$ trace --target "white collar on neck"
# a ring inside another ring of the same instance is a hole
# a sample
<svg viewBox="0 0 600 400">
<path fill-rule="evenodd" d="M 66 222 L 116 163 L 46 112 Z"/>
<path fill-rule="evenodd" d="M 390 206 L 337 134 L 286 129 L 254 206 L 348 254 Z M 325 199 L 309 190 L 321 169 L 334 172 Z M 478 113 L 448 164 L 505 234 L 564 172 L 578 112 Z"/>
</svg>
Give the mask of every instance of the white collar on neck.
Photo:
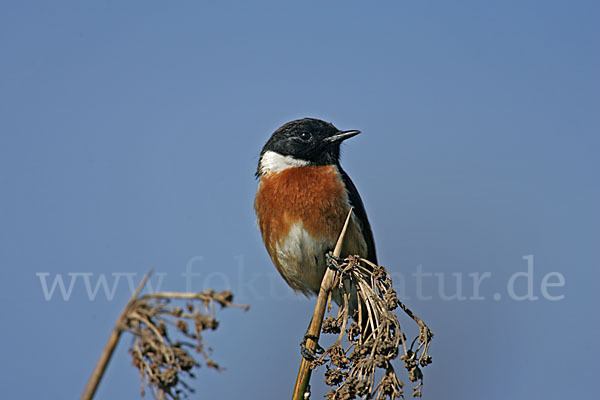
<svg viewBox="0 0 600 400">
<path fill-rule="evenodd" d="M 309 165 L 309 161 L 294 158 L 290 156 L 285 156 L 273 151 L 267 151 L 261 156 L 259 170 L 261 175 L 266 175 L 270 173 L 278 173 L 283 171 L 288 168 L 304 166 Z"/>
</svg>

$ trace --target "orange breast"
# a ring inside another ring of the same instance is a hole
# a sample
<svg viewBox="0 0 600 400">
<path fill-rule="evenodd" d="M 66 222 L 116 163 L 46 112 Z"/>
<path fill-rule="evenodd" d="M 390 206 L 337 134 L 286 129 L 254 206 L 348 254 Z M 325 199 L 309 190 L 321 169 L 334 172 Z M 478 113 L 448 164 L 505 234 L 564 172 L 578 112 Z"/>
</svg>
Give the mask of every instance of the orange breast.
<svg viewBox="0 0 600 400">
<path fill-rule="evenodd" d="M 304 227 L 308 234 L 315 238 L 324 237 L 337 237 L 348 211 L 347 195 L 336 168 L 332 166 L 305 166 L 286 169 L 279 173 L 262 176 L 255 201 L 255 208 L 258 218 L 258 224 L 267 247 L 272 247 L 284 240 L 294 223 L 302 222 Z M 275 249 L 268 248 L 269 254 Z"/>
<path fill-rule="evenodd" d="M 317 293 L 325 270 L 325 252 L 333 249 L 349 209 L 348 197 L 343 183 L 335 166 L 303 166 L 285 169 L 281 172 L 269 174 L 261 178 L 255 201 L 255 208 L 261 233 L 271 259 L 282 276 L 293 289 L 306 293 Z M 359 226 L 353 217 L 345 238 L 341 256 L 345 257 L 351 254 L 366 256 L 367 247 Z"/>
</svg>

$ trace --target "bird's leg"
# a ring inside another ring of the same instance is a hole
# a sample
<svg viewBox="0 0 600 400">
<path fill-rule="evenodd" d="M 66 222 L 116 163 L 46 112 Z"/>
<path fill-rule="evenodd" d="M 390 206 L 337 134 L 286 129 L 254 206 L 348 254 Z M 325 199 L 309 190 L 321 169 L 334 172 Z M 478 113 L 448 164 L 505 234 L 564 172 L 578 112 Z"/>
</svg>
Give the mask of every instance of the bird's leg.
<svg viewBox="0 0 600 400">
<path fill-rule="evenodd" d="M 304 336 L 303 340 L 300 345 L 301 349 L 300 353 L 301 353 L 302 357 L 308 361 L 312 361 L 316 359 L 318 354 L 324 354 L 324 349 L 317 343 L 318 337 L 314 335 L 306 333 Z M 316 342 L 316 347 L 314 351 L 310 349 L 306 346 L 307 339 L 311 339 Z"/>
<path fill-rule="evenodd" d="M 326 253 L 326 263 L 327 267 L 337 272 L 342 272 L 341 268 L 338 266 L 343 263 L 343 259 L 339 257 L 333 255 L 333 252 L 330 251 Z"/>
<path fill-rule="evenodd" d="M 310 326 L 312 321 L 312 317 L 306 332 L 300 345 L 301 349 L 300 352 L 303 358 L 304 358 L 308 361 L 312 361 L 316 359 L 318 354 L 323 354 L 324 350 L 318 343 L 318 337 L 309 333 Z M 306 346 L 307 342 L 307 339 L 311 339 L 315 342 L 316 346 L 315 350 L 311 350 Z"/>
</svg>

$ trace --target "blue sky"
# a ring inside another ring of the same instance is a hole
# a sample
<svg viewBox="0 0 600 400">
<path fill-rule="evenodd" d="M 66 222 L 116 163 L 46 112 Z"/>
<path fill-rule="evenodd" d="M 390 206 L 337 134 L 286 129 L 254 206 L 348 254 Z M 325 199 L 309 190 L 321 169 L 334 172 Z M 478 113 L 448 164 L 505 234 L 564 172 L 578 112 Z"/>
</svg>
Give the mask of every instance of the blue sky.
<svg viewBox="0 0 600 400">
<path fill-rule="evenodd" d="M 290 396 L 299 362 L 299 344 L 315 302 L 292 294 L 270 263 L 256 227 L 252 205 L 256 187 L 253 175 L 262 145 L 280 124 L 306 115 L 332 121 L 338 128 L 364 131 L 344 145 L 342 163 L 362 194 L 376 239 L 380 262 L 388 267 L 410 307 L 429 323 L 436 336 L 431 351 L 434 363 L 425 370 L 424 398 L 497 399 L 562 399 L 588 396 L 595 391 L 599 345 L 592 337 L 600 326 L 596 303 L 599 251 L 598 172 L 600 67 L 598 21 L 600 6 L 594 1 L 417 2 L 413 1 L 242 2 L 220 1 L 4 2 L 0 5 L 0 287 L 3 352 L 0 375 L 6 397 L 67 399 L 79 396 L 115 320 L 131 293 L 125 275 L 108 297 L 101 288 L 92 301 L 85 288 L 84 273 L 94 286 L 102 273 L 112 285 L 116 274 L 128 274 L 137 283 L 150 267 L 163 275 L 162 289 L 184 291 L 186 264 L 196 275 L 188 281 L 192 290 L 231 288 L 251 311 L 223 310 L 219 331 L 206 334 L 214 359 L 228 369 L 220 374 L 202 367 L 194 384 L 203 398 L 285 398 Z M 139 398 L 138 374 L 130 365 L 124 337 L 95 398 Z M 45 274 L 49 286 L 58 275 L 70 283 L 69 273 L 77 273 L 68 301 L 57 290 L 47 301 L 39 273 Z M 314 399 L 326 391 L 318 374 L 313 379 Z M 464 300 L 448 298 L 459 281 Z M 472 279 L 486 275 L 477 294 Z M 530 286 L 535 300 L 524 299 Z"/>
</svg>

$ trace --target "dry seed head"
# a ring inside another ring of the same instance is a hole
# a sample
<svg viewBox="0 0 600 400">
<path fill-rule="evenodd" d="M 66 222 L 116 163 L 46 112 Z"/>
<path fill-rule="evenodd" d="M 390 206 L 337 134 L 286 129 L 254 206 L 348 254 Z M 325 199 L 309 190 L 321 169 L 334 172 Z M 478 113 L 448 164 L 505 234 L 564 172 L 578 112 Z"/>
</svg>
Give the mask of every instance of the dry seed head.
<svg viewBox="0 0 600 400">
<path fill-rule="evenodd" d="M 396 375 L 391 362 L 399 356 L 403 360 L 411 381 L 420 381 L 413 393 L 418 397 L 421 393 L 423 375 L 419 365 L 426 366 L 432 361 L 427 352 L 433 335 L 427 326 L 400 301 L 392 287 L 391 279 L 384 267 L 373 264 L 357 256 L 347 258 L 340 267 L 343 272 L 335 275 L 334 286 L 341 291 L 342 295 L 352 295 L 349 291 L 355 289 L 359 299 L 359 305 L 356 316 L 361 323 L 350 320 L 349 312 L 343 304 L 335 317 L 327 316 L 322 327 L 323 333 L 338 334 L 338 340 L 311 364 L 313 368 L 325 364 L 328 369 L 325 375 L 325 382 L 330 386 L 338 386 L 328 392 L 326 397 L 332 400 L 361 398 L 386 399 L 403 398 L 403 383 Z M 400 307 L 419 325 L 419 334 L 413 342 L 418 344 L 416 349 L 406 346 L 406 335 L 402 332 L 397 316 L 391 311 Z M 377 383 L 376 374 L 378 370 L 384 373 Z M 360 326 L 367 327 L 364 331 Z M 340 326 L 346 321 L 346 326 Z M 345 337 L 347 341 L 341 341 Z"/>
</svg>

